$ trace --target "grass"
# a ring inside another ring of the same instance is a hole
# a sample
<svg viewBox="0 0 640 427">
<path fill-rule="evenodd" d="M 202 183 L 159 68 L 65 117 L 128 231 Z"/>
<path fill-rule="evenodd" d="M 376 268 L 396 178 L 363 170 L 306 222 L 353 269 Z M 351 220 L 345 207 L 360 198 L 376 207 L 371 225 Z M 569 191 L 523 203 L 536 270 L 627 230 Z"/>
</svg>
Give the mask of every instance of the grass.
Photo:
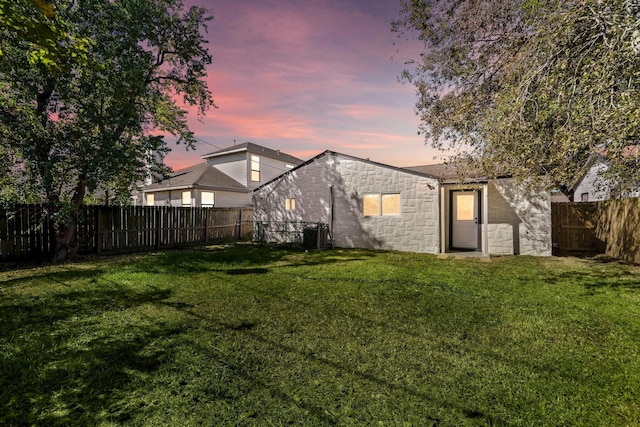
<svg viewBox="0 0 640 427">
<path fill-rule="evenodd" d="M 577 259 L 501 257 L 488 264 L 477 259 L 439 259 L 430 255 L 352 250 L 308 252 L 238 245 L 90 260 L 82 263 L 0 272 L 0 425 L 291 425 L 640 425 L 640 273 L 637 267 Z"/>
</svg>

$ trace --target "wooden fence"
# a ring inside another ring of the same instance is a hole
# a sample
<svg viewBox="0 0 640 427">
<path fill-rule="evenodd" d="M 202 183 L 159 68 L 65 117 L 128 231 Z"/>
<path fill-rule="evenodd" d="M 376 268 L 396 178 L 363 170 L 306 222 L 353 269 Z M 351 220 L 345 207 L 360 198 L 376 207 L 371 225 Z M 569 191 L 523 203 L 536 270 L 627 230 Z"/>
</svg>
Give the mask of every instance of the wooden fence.
<svg viewBox="0 0 640 427">
<path fill-rule="evenodd" d="M 552 238 L 554 255 L 590 255 L 604 252 L 603 243 L 597 238 L 595 233 L 596 215 L 596 203 L 552 203 Z"/>
<path fill-rule="evenodd" d="M 621 259 L 638 264 L 640 264 L 640 198 L 625 198 L 627 199 L 614 200 L 606 202 L 597 202 L 597 216 L 595 232 L 597 238 L 603 241 L 605 245 L 604 252 L 611 257 Z"/>
<path fill-rule="evenodd" d="M 603 253 L 612 257 L 640 264 L 640 198 L 627 198 L 623 199 L 584 203 L 552 203 L 552 236 L 555 254 L 560 255 L 573 254 L 577 255 L 581 254 L 588 255 Z"/>
<path fill-rule="evenodd" d="M 197 208 L 175 207 L 150 207 L 82 206 L 77 223 L 75 236 L 79 254 L 112 254 L 161 249 L 189 244 L 236 240 L 251 240 L 253 227 L 252 218 L 253 208 Z M 52 216 L 46 206 L 38 205 L 17 205 L 0 209 L 0 260 L 17 260 L 40 259 L 50 256 L 54 243 L 48 225 Z"/>
</svg>

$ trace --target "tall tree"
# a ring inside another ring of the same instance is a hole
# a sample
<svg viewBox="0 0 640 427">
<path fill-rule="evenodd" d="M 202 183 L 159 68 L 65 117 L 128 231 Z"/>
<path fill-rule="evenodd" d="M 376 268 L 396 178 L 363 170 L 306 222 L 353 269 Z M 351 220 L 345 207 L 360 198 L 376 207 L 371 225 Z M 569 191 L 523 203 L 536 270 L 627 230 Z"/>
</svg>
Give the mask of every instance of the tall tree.
<svg viewBox="0 0 640 427">
<path fill-rule="evenodd" d="M 0 27 L 5 32 L 11 32 L 30 43 L 29 59 L 32 64 L 38 62 L 52 69 L 59 67 L 61 62 L 70 56 L 75 57 L 76 62 L 88 63 L 87 50 L 86 45 L 91 41 L 87 39 L 74 37 L 70 34 L 67 23 L 55 12 L 53 5 L 49 0 L 0 0 Z M 3 55 L 3 41 L 0 37 L 0 59 Z"/>
<path fill-rule="evenodd" d="M 417 36 L 424 48 L 419 59 L 412 62 L 415 67 L 404 72 L 402 77 L 416 86 L 418 97 L 416 110 L 421 119 L 421 130 L 427 141 L 437 147 L 460 149 L 468 154 L 476 166 L 491 176 L 509 173 L 520 178 L 546 175 L 548 185 L 569 185 L 579 173 L 589 155 L 596 150 L 605 151 L 610 166 L 604 177 L 614 179 L 621 191 L 640 183 L 639 160 L 624 155 L 626 146 L 639 143 L 640 126 L 640 4 L 634 0 L 402 0 L 402 12 L 392 29 Z"/>
<path fill-rule="evenodd" d="M 187 108 L 196 106 L 201 114 L 214 105 L 205 80 L 207 66 L 211 61 L 202 33 L 211 18 L 204 9 L 196 7 L 185 9 L 181 0 L 80 0 L 69 2 L 52 2 L 58 16 L 67 23 L 72 38 L 92 40 L 88 47 L 89 61 L 78 61 L 76 55 L 60 56 L 56 67 L 28 59 L 33 43 L 16 32 L 3 31 L 3 55 L 0 69 L 0 145 L 13 154 L 19 165 L 13 169 L 22 172 L 21 180 L 29 185 L 54 211 L 53 231 L 56 236 L 55 259 L 74 256 L 74 222 L 87 190 L 106 188 L 126 194 L 133 183 L 143 179 L 148 172 L 163 173 L 162 157 L 168 150 L 163 134 L 175 135 L 180 143 L 191 146 L 196 142 L 187 125 Z"/>
</svg>

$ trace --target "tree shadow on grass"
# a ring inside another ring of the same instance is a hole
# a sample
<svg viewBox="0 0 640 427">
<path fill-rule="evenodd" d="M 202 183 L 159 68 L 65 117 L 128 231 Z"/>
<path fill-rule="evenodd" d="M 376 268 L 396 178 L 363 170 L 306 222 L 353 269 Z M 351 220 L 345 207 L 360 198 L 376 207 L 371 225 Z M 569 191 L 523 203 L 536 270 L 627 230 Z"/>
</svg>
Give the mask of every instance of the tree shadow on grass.
<svg viewBox="0 0 640 427">
<path fill-rule="evenodd" d="M 25 297 L 0 298 L 2 317 L 0 323 L 0 425 L 96 425 L 103 421 L 125 422 L 145 408 L 133 408 L 123 404 L 127 395 L 141 386 L 136 380 L 157 369 L 171 357 L 170 347 L 171 337 L 181 333 L 181 327 L 148 321 L 136 324 L 118 319 L 119 313 L 147 304 L 157 303 L 170 297 L 170 291 L 154 289 L 137 292 L 110 283 L 106 289 L 69 292 L 41 298 Z"/>
<path fill-rule="evenodd" d="M 617 289 L 640 290 L 640 274 L 635 273 L 627 269 L 608 269 L 604 270 L 592 268 L 586 272 L 579 273 L 575 271 L 550 274 L 542 280 L 550 284 L 555 284 L 564 282 L 569 283 L 573 283 L 584 287 L 588 290 L 607 289 L 605 288 Z"/>
<path fill-rule="evenodd" d="M 305 252 L 300 249 L 278 246 L 237 245 L 221 247 L 175 250 L 162 252 L 151 255 L 148 259 L 136 262 L 136 269 L 150 273 L 156 273 L 179 272 L 192 273 L 216 271 L 233 271 L 240 275 L 241 270 L 260 272 L 266 272 L 275 265 L 279 267 L 287 266 L 292 267 L 317 265 L 351 261 L 363 260 L 376 256 L 373 252 L 349 249 L 341 249 Z"/>
</svg>

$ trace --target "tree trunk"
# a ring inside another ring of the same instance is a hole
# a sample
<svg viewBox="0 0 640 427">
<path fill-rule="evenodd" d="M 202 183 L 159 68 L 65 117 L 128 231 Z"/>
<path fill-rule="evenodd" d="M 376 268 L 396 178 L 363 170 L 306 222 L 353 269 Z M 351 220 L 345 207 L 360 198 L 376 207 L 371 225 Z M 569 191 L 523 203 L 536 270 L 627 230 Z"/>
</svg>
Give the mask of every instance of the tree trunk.
<svg viewBox="0 0 640 427">
<path fill-rule="evenodd" d="M 74 259 L 77 254 L 77 247 L 75 239 L 75 226 L 77 221 L 75 219 L 71 221 L 67 221 L 63 224 L 58 223 L 53 225 L 54 229 L 53 233 L 55 240 L 52 257 L 52 262 L 60 262 L 65 260 Z"/>
<path fill-rule="evenodd" d="M 77 244 L 75 232 L 81 205 L 85 195 L 86 182 L 86 178 L 81 178 L 77 184 L 70 205 L 66 206 L 67 211 L 56 220 L 52 221 L 50 225 L 54 241 L 52 256 L 52 262 L 58 262 L 73 259 L 77 256 Z"/>
</svg>

